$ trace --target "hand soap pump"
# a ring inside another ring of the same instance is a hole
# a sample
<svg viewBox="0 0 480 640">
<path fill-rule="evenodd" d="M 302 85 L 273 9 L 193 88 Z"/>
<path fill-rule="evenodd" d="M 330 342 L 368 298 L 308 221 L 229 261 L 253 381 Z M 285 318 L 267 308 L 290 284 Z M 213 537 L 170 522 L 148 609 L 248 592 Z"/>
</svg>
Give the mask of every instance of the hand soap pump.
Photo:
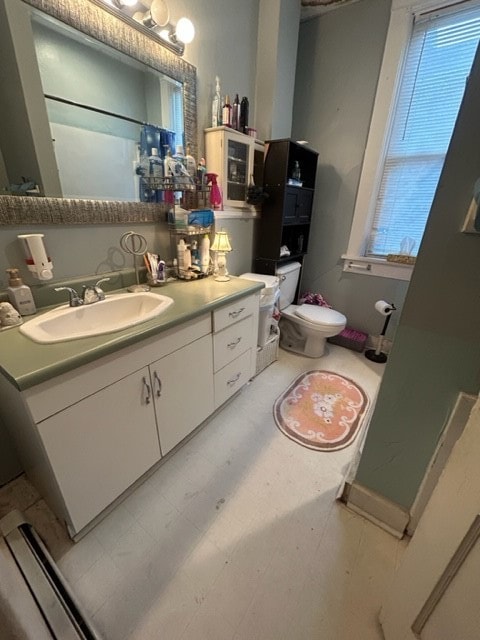
<svg viewBox="0 0 480 640">
<path fill-rule="evenodd" d="M 53 265 L 51 259 L 48 255 L 43 240 L 45 234 L 23 234 L 17 236 L 23 246 L 26 258 L 26 263 L 29 270 L 38 280 L 51 280 L 53 277 Z"/>
<path fill-rule="evenodd" d="M 27 285 L 25 285 L 19 275 L 19 272 L 17 268 L 6 269 L 9 277 L 9 285 L 7 288 L 8 297 L 10 302 L 22 316 L 31 315 L 36 313 L 36 308 L 31 290 Z"/>
</svg>

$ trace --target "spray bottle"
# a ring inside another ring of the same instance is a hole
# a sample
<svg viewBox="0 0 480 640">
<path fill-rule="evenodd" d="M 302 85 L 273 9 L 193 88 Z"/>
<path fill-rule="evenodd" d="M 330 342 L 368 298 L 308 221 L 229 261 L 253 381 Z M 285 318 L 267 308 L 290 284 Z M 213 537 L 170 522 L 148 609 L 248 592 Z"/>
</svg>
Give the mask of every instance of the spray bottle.
<svg viewBox="0 0 480 640">
<path fill-rule="evenodd" d="M 206 173 L 206 179 L 207 185 L 211 185 L 210 198 L 210 203 L 214 209 L 222 209 L 222 196 L 221 192 L 220 187 L 217 182 L 218 175 L 214 173 Z"/>
</svg>

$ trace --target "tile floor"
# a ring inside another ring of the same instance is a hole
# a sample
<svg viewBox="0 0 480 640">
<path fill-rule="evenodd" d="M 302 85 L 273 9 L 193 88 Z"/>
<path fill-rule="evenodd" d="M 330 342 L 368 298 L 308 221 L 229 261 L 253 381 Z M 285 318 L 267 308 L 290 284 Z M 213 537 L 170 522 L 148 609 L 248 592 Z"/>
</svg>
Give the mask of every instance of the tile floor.
<svg viewBox="0 0 480 640">
<path fill-rule="evenodd" d="M 353 352 L 330 344 L 329 353 L 317 361 L 281 351 L 278 361 L 266 369 L 211 421 L 77 544 L 73 543 L 23 476 L 0 490 L 0 515 L 15 503 L 36 526 L 100 634 L 108 640 L 378 640 L 383 638 L 375 616 L 406 545 L 350 511 L 334 499 L 356 450 L 355 444 L 337 453 L 321 453 L 304 448 L 288 439 L 276 428 L 272 415 L 272 403 L 298 374 L 316 368 L 328 369 L 355 379 L 373 399 L 384 368 Z"/>
</svg>

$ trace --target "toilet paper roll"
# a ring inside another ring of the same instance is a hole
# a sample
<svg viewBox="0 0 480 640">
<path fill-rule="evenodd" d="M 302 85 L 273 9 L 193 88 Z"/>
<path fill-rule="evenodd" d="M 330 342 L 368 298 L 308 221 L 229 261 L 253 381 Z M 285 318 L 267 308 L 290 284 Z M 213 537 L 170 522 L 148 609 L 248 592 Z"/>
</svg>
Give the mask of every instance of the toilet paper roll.
<svg viewBox="0 0 480 640">
<path fill-rule="evenodd" d="M 381 314 L 385 316 L 389 315 L 393 312 L 394 308 L 392 304 L 385 302 L 387 301 L 380 300 L 375 303 L 375 309 Z"/>
</svg>

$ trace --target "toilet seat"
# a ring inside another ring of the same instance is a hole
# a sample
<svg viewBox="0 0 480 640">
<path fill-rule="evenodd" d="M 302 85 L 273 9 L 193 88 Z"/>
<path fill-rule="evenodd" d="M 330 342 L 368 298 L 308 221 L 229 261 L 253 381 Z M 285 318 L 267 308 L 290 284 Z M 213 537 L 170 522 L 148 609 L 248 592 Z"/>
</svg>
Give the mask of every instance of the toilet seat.
<svg viewBox="0 0 480 640">
<path fill-rule="evenodd" d="M 345 327 L 346 319 L 344 315 L 330 308 L 307 304 L 304 304 L 297 306 L 294 313 L 300 318 L 309 322 L 319 328 L 331 329 L 338 327 L 341 331 Z"/>
</svg>

